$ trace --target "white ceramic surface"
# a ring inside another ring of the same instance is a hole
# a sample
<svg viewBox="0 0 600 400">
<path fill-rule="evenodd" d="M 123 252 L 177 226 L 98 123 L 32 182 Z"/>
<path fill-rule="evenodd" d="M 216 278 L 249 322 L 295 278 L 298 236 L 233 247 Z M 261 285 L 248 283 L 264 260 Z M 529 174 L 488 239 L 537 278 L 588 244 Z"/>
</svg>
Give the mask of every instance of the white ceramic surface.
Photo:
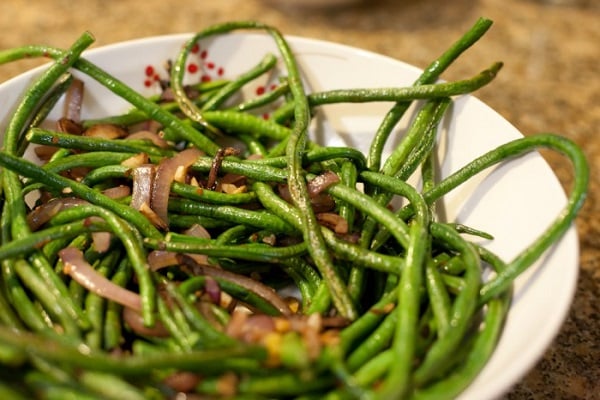
<svg viewBox="0 0 600 400">
<path fill-rule="evenodd" d="M 460 399 L 491 399 L 500 396 L 525 374 L 541 356 L 556 334 L 565 317 L 573 297 L 578 271 L 578 243 L 574 228 L 540 261 L 516 281 L 513 302 L 503 334 L 493 357 L 479 376 L 462 395 Z M 550 222 L 566 202 L 564 193 L 554 174 L 539 155 L 532 154 L 479 176 L 448 195 L 445 200 L 447 217 L 493 234 L 495 239 L 485 244 L 507 260 L 511 259 L 528 245 Z M 306 78 L 307 86 L 314 90 L 356 87 L 409 86 L 419 74 L 419 69 L 396 60 L 354 48 L 315 40 L 289 37 Z M 472 96 L 464 96 L 456 99 L 441 133 L 440 158 L 445 176 L 486 151 L 502 143 L 522 136 L 513 126 L 490 108 Z M 91 50 L 85 56 L 143 93 L 154 94 L 156 86 L 151 83 L 154 74 L 166 76 L 162 68 L 166 60 L 175 56 L 188 34 L 180 34 L 132 41 Z M 267 50 L 276 52 L 271 39 L 260 34 L 235 34 L 212 40 L 191 56 L 189 60 L 213 79 L 221 76 L 232 77 L 257 63 Z M 326 144 L 344 144 L 367 150 L 372 135 L 390 103 L 363 105 L 338 105 L 324 107 L 318 124 L 314 124 L 311 135 Z M 87 81 L 83 116 L 100 116 L 123 111 L 129 106 L 95 82 Z M 28 82 L 40 72 L 39 68 L 0 85 L 0 129 L 5 126 L 7 117 Z M 270 85 L 262 80 L 250 85 L 249 92 Z M 401 135 L 409 116 L 398 127 L 396 136 Z M 201 71 L 189 75 L 190 79 L 198 81 Z"/>
</svg>

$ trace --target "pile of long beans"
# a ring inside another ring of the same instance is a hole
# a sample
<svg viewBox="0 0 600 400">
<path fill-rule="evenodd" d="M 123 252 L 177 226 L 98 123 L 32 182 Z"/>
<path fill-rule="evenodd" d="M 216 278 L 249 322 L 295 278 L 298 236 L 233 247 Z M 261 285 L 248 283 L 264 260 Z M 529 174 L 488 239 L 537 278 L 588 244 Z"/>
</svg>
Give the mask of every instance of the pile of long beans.
<svg viewBox="0 0 600 400">
<path fill-rule="evenodd" d="M 0 51 L 0 63 L 31 57 L 50 57 L 55 61 L 31 84 L 6 125 L 0 159 L 0 280 L 0 393 L 2 398 L 140 399 L 144 398 L 339 399 L 453 398 L 468 386 L 492 355 L 510 304 L 512 282 L 568 230 L 584 200 L 588 181 L 588 167 L 580 149 L 571 141 L 553 134 L 532 135 L 512 141 L 482 155 L 448 177 L 436 176 L 435 153 L 438 127 L 454 97 L 470 93 L 492 81 L 502 64 L 497 63 L 473 77 L 461 81 L 439 82 L 444 70 L 487 31 L 492 21 L 481 19 L 423 72 L 411 87 L 305 92 L 298 65 L 286 40 L 275 28 L 255 22 L 235 22 L 213 26 L 191 37 L 171 64 L 162 96 L 146 98 L 80 55 L 94 40 L 86 32 L 67 50 L 34 45 Z M 505 261 L 472 239 L 494 235 L 435 216 L 435 205 L 444 195 L 481 171 L 541 148 L 559 151 L 572 161 L 575 179 L 567 204 L 545 232 L 512 261 Z M 238 78 L 185 85 L 187 57 L 201 39 L 237 30 L 262 30 L 270 35 L 280 51 Z M 334 103 L 392 101 L 366 156 L 353 148 L 320 146 L 309 139 L 310 121 L 322 105 Z M 73 68 L 104 85 L 134 106 L 123 114 L 96 120 L 80 120 L 77 101 L 68 100 L 73 108 L 49 128 L 49 115 L 61 97 L 80 97 Z M 240 89 L 257 77 L 272 71 L 279 57 L 284 65 L 277 90 L 251 98 L 239 98 Z M 418 108 L 415 116 L 389 157 L 381 156 L 388 137 L 411 105 Z M 32 163 L 22 156 L 31 145 L 44 162 Z M 254 110 L 267 106 L 274 110 L 267 120 Z M 390 201 L 401 197 L 403 206 L 393 209 Z M 407 183 L 417 173 L 419 188 Z"/>
</svg>

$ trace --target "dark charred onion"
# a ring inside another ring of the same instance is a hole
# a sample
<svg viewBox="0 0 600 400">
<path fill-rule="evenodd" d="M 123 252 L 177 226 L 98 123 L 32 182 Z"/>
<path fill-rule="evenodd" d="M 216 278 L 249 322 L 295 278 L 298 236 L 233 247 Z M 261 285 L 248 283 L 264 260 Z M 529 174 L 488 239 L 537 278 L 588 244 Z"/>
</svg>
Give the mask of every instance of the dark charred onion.
<svg viewBox="0 0 600 400">
<path fill-rule="evenodd" d="M 217 177 L 224 157 L 239 154 L 239 150 L 231 147 L 227 147 L 223 148 L 220 148 L 215 155 L 209 173 L 207 182 L 206 187 L 211 190 L 215 190 L 217 182 Z"/>
</svg>

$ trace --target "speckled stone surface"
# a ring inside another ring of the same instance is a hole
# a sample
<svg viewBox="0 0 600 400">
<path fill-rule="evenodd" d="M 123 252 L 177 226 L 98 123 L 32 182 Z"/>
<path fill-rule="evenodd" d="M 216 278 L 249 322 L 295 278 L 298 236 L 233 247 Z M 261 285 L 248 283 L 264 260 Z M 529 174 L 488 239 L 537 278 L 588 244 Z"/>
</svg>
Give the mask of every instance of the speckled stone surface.
<svg viewBox="0 0 600 400">
<path fill-rule="evenodd" d="M 234 0 L 173 2 L 164 0 L 113 1 L 87 0 L 76 2 L 69 0 L 2 0 L 0 7 L 0 49 L 35 42 L 67 47 L 83 30 L 90 30 L 97 38 L 97 46 L 128 39 L 159 34 L 196 31 L 212 23 L 236 19 L 254 19 L 278 26 L 285 33 L 335 41 L 382 53 L 422 67 L 440 53 L 450 41 L 469 27 L 478 16 L 487 16 L 496 22 L 484 39 L 444 75 L 448 79 L 459 78 L 477 71 L 495 60 L 503 60 L 506 65 L 493 85 L 478 92 L 478 96 L 510 121 L 525 134 L 547 131 L 554 131 L 570 137 L 583 147 L 592 166 L 591 192 L 577 222 L 581 242 L 580 276 L 576 295 L 569 316 L 555 341 L 534 368 L 505 395 L 509 399 L 600 399 L 600 178 L 600 12 L 600 0 L 556 0 L 552 1 L 514 0 L 403 0 L 368 1 L 358 6 L 332 9 L 320 8 L 305 9 L 278 5 L 286 1 Z M 559 157 L 548 157 L 549 161 L 566 188 L 571 182 L 569 165 Z M 0 67 L 0 81 L 8 78 L 35 63 L 29 62 Z"/>
</svg>

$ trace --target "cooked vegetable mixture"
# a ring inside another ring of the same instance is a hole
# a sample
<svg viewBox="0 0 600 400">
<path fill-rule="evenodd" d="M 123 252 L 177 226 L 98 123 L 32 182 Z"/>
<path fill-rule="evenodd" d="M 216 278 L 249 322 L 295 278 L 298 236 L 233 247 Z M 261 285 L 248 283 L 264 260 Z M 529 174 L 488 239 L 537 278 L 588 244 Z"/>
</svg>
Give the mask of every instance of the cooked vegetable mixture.
<svg viewBox="0 0 600 400">
<path fill-rule="evenodd" d="M 493 353 L 510 305 L 512 282 L 565 233 L 583 203 L 588 183 L 588 167 L 580 149 L 571 141 L 553 134 L 530 135 L 499 146 L 446 177 L 438 177 L 434 154 L 438 128 L 454 96 L 470 93 L 491 82 L 502 65 L 497 62 L 477 75 L 460 81 L 438 81 L 442 72 L 487 31 L 492 22 L 481 18 L 408 87 L 362 88 L 306 93 L 299 67 L 285 38 L 275 28 L 251 21 L 214 25 L 190 38 L 174 60 L 166 60 L 169 78 L 160 80 L 161 95 L 145 97 L 80 55 L 94 40 L 85 32 L 68 50 L 36 45 L 0 51 L 0 64 L 29 57 L 49 57 L 55 61 L 31 83 L 6 125 L 0 159 L 0 393 L 2 398 L 87 399 L 181 399 L 228 398 L 251 399 L 350 399 L 453 398 L 469 385 Z M 443 196 L 479 172 L 540 148 L 561 152 L 573 162 L 574 183 L 564 210 L 532 245 L 512 261 L 506 261 L 472 240 L 495 234 L 436 217 L 435 205 Z M 202 39 L 239 30 L 259 30 L 270 34 L 278 50 L 241 76 L 188 83 L 188 58 Z M 309 139 L 312 118 L 323 104 L 393 101 L 365 155 L 350 147 L 324 147 Z M 95 120 L 81 118 L 85 84 L 71 73 L 75 69 L 104 85 L 133 106 L 122 114 Z M 272 72 L 279 59 L 284 68 L 272 90 L 241 97 L 239 92 L 255 78 Z M 388 138 L 409 107 L 417 107 L 416 115 L 388 158 L 382 154 Z M 58 121 L 48 117 L 60 99 L 64 99 L 64 112 Z M 39 160 L 35 164 L 22 156 L 31 148 Z M 418 188 L 408 183 L 409 176 L 419 176 Z M 269 116 L 258 111 L 270 106 Z M 400 197 L 402 206 L 390 206 Z"/>
</svg>

